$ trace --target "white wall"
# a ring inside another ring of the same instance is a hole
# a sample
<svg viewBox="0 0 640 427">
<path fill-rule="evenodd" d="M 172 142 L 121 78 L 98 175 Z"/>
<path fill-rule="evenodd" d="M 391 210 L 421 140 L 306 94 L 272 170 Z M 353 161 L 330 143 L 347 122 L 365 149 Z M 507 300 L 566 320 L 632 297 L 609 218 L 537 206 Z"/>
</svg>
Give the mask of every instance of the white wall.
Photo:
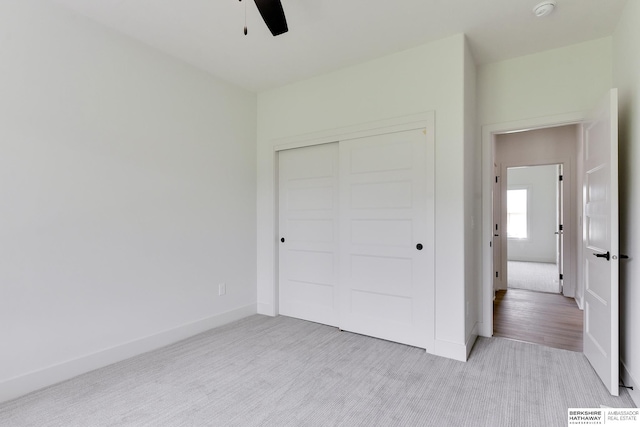
<svg viewBox="0 0 640 427">
<path fill-rule="evenodd" d="M 463 34 L 452 37 L 334 72 L 258 94 L 258 312 L 272 315 L 277 313 L 277 293 L 275 275 L 276 210 L 274 189 L 275 165 L 274 145 L 283 138 L 431 111 L 435 111 L 436 121 L 436 242 L 436 353 L 465 358 L 465 259 L 460 255 L 465 246 L 464 115 L 464 70 L 465 40 Z"/>
<path fill-rule="evenodd" d="M 557 238 L 554 234 L 557 230 L 557 206 L 558 170 L 557 165 L 540 166 L 511 168 L 507 172 L 507 185 L 509 190 L 524 188 L 529 191 L 528 219 L 529 233 L 526 239 L 508 239 L 507 260 L 521 261 L 555 263 L 557 254 Z"/>
<path fill-rule="evenodd" d="M 579 44 L 480 66 L 478 70 L 478 118 L 480 126 L 562 114 L 566 113 L 590 111 L 612 86 L 611 49 L 611 38 L 607 37 Z"/>
<path fill-rule="evenodd" d="M 640 317 L 640 227 L 638 220 L 640 216 L 640 172 L 638 166 L 640 162 L 640 56 L 637 51 L 640 44 L 640 2 L 631 0 L 627 2 L 617 29 L 613 37 L 613 58 L 614 84 L 619 90 L 619 131 L 620 203 L 620 252 L 632 256 L 629 260 L 620 262 L 620 308 L 621 312 L 620 327 L 620 352 L 622 363 L 622 377 L 626 384 L 634 386 L 634 390 L 630 392 L 636 404 L 640 405 Z"/>
<path fill-rule="evenodd" d="M 483 302 L 481 334 L 492 335 L 492 318 L 493 270 L 491 249 L 488 245 L 492 238 L 491 196 L 493 175 L 493 132 L 497 133 L 523 129 L 576 122 L 583 118 L 597 103 L 612 86 L 612 53 L 611 38 L 609 37 L 480 66 L 478 70 L 477 92 L 478 96 L 478 122 L 482 130 L 483 158 L 482 162 L 483 234 L 482 250 Z"/>
<path fill-rule="evenodd" d="M 0 401 L 236 318 L 255 312 L 255 224 L 256 176 L 255 171 L 256 95 L 219 81 L 184 64 L 102 28 L 43 0 L 0 1 L 0 210 Z M 227 295 L 219 298 L 217 283 L 226 281 Z"/>
</svg>

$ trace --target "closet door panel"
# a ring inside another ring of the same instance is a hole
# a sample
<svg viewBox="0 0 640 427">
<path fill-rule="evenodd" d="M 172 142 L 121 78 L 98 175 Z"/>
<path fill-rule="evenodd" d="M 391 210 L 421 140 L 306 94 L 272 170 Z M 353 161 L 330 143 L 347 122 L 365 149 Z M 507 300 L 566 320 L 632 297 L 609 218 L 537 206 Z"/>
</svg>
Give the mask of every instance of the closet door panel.
<svg viewBox="0 0 640 427">
<path fill-rule="evenodd" d="M 433 328 L 433 147 L 429 145 L 425 128 L 344 141 L 340 142 L 340 323 L 342 329 L 427 349 Z"/>
<path fill-rule="evenodd" d="M 338 144 L 329 144 L 279 151 L 279 312 L 281 314 L 334 326 L 338 325 L 338 159 Z"/>
</svg>

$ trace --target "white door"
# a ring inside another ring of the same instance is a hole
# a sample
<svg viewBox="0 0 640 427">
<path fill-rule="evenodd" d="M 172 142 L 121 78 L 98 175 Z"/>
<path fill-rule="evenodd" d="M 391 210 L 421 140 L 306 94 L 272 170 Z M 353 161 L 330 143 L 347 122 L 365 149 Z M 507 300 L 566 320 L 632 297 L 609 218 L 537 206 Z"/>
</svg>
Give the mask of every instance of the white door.
<svg viewBox="0 0 640 427">
<path fill-rule="evenodd" d="M 279 153 L 279 298 L 279 310 L 281 314 L 334 326 L 338 324 L 338 145 L 334 143 L 281 151 Z"/>
<path fill-rule="evenodd" d="M 584 174 L 583 178 L 584 210 L 583 236 L 584 246 L 583 264 L 585 281 L 584 338 L 584 353 L 612 395 L 619 396 L 619 347 L 618 274 L 619 270 L 618 213 L 618 150 L 617 127 L 617 91 L 613 88 L 585 125 L 584 136 Z"/>
<path fill-rule="evenodd" d="M 433 217 L 434 213 L 433 144 L 425 129 L 413 130 L 355 139 L 340 142 L 340 233 L 341 329 L 428 349 L 433 340 L 434 258 Z"/>
</svg>

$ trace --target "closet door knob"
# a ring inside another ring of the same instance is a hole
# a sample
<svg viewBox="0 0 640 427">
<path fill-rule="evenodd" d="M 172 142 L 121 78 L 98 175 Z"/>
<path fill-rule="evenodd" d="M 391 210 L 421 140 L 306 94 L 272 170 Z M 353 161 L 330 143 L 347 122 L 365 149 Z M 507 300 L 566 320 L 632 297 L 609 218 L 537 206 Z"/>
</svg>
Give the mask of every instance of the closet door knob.
<svg viewBox="0 0 640 427">
<path fill-rule="evenodd" d="M 283 243 L 285 242 L 285 238 L 283 237 L 279 240 Z"/>
<path fill-rule="evenodd" d="M 423 249 L 423 245 L 420 243 L 419 242 L 416 246 L 417 251 L 418 250 L 422 250 Z"/>
</svg>

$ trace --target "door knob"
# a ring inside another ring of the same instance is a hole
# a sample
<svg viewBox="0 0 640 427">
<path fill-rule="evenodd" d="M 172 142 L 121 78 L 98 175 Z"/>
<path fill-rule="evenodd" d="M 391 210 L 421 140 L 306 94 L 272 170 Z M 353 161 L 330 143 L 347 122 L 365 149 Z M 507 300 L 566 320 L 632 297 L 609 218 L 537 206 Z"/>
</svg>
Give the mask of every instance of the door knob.
<svg viewBox="0 0 640 427">
<path fill-rule="evenodd" d="M 607 250 L 606 254 L 598 254 L 594 253 L 592 254 L 599 258 L 605 258 L 608 262 L 610 259 L 610 252 L 608 251 Z"/>
<path fill-rule="evenodd" d="M 420 243 L 419 242 L 416 246 L 417 251 L 418 250 L 422 250 L 423 249 L 423 245 Z"/>
<path fill-rule="evenodd" d="M 284 243 L 285 242 L 285 238 L 283 237 L 279 240 Z"/>
</svg>

